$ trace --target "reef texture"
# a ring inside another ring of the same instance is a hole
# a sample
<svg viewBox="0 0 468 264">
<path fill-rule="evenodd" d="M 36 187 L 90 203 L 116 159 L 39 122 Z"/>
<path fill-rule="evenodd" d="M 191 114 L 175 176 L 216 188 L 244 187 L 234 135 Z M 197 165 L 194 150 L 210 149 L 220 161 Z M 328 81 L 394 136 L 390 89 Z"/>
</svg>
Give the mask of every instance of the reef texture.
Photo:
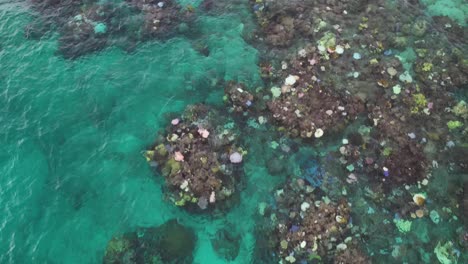
<svg viewBox="0 0 468 264">
<path fill-rule="evenodd" d="M 121 3 L 114 3 L 110 2 L 100 3 L 96 1 L 51 1 L 31 0 L 32 8 L 39 13 L 33 22 L 26 26 L 25 33 L 28 38 L 40 38 L 50 30 L 56 28 L 60 34 L 58 50 L 63 57 L 71 59 L 104 49 L 109 46 L 114 45 L 128 51 L 133 50 L 138 43 L 146 40 L 155 39 L 165 40 L 178 33 L 177 29 L 183 22 L 187 28 L 189 23 L 194 18 L 192 10 L 188 8 L 184 9 L 173 0 L 157 1 L 137 0 L 125 1 Z"/>
<path fill-rule="evenodd" d="M 159 171 L 165 178 L 171 200 L 179 206 L 197 207 L 203 209 L 214 206 L 226 200 L 236 193 L 239 187 L 240 181 L 243 176 L 242 159 L 245 151 L 236 144 L 236 134 L 230 129 L 224 128 L 227 122 L 219 112 L 204 105 L 194 105 L 188 107 L 181 117 L 173 119 L 167 129 L 164 139 L 158 140 L 152 149 L 146 152 L 147 161 L 157 164 Z"/>
<path fill-rule="evenodd" d="M 266 231 L 262 231 L 270 240 L 275 242 L 266 245 L 279 254 L 277 257 L 285 263 L 303 262 L 308 263 L 314 263 L 319 260 L 329 263 L 341 263 L 343 256 L 350 253 L 342 252 L 350 250 L 348 246 L 352 248 L 353 252 L 359 252 L 355 259 L 344 263 L 366 263 L 364 261 L 368 259 L 357 247 L 358 239 L 351 234 L 351 211 L 350 204 L 343 198 L 334 202 L 326 196 L 320 197 L 310 185 L 300 179 L 288 181 L 283 188 L 275 191 L 275 207 L 265 216 L 274 219 L 273 228 Z"/>
</svg>

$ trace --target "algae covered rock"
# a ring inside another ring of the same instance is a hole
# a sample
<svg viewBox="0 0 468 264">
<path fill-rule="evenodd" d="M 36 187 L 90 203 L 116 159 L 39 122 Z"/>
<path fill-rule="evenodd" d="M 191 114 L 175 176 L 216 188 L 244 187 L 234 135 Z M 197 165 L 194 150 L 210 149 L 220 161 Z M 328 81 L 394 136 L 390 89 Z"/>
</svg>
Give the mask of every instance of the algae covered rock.
<svg viewBox="0 0 468 264">
<path fill-rule="evenodd" d="M 169 220 L 169 221 L 157 227 L 141 228 L 134 232 L 130 232 L 120 236 L 113 237 L 108 244 L 103 261 L 104 264 L 126 264 L 149 263 L 155 264 L 170 263 L 192 263 L 193 257 L 193 253 L 196 244 L 197 238 L 193 230 L 180 224 L 175 220 Z"/>
<path fill-rule="evenodd" d="M 184 263 L 184 261 L 192 258 L 192 253 L 195 248 L 196 240 L 195 232 L 189 228 L 182 225 L 175 220 L 171 220 L 158 227 L 145 229 L 143 235 L 140 239 L 150 246 L 148 247 L 153 249 L 155 254 L 158 253 L 163 261 L 182 261 L 176 263 Z"/>
<path fill-rule="evenodd" d="M 222 229 L 218 230 L 215 236 L 211 241 L 213 247 L 216 253 L 221 257 L 229 261 L 235 260 L 239 253 L 240 247 L 241 237 L 236 231 L 234 226 L 228 225 L 227 227 Z"/>
<path fill-rule="evenodd" d="M 137 237 L 135 233 L 128 233 L 121 236 L 117 236 L 112 238 L 108 243 L 105 254 L 103 262 L 105 264 L 113 264 L 122 263 L 126 260 L 132 261 L 136 261 L 136 250 L 135 250 L 138 246 L 138 242 Z"/>
</svg>

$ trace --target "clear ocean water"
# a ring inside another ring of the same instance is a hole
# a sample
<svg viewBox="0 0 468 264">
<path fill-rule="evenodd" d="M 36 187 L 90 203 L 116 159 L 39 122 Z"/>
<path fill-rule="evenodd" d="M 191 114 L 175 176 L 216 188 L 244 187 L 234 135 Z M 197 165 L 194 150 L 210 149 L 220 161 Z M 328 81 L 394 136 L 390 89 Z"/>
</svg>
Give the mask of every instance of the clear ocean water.
<svg viewBox="0 0 468 264">
<path fill-rule="evenodd" d="M 139 43 L 131 53 L 114 46 L 74 59 L 65 59 L 57 53 L 59 33 L 53 29 L 39 39 L 27 39 L 23 30 L 35 17 L 27 1 L 19 2 L 1 0 L 0 7 L 0 263 L 101 263 L 109 240 L 116 234 L 131 231 L 138 227 L 156 226 L 175 218 L 181 223 L 194 229 L 198 238 L 193 263 L 205 264 L 218 263 L 256 263 L 252 258 L 256 238 L 254 232 L 259 203 L 270 199 L 272 192 L 285 178 L 278 176 L 271 176 L 264 165 L 269 146 L 259 139 L 271 140 L 269 133 L 260 130 L 249 135 L 249 154 L 245 161 L 246 186 L 242 191 L 239 205 L 222 215 L 192 214 L 164 200 L 162 191 L 163 179 L 156 177 L 143 156 L 143 152 L 154 140 L 156 132 L 168 124 L 167 113 L 182 112 L 187 105 L 202 102 L 217 105 L 223 105 L 224 91 L 218 80 L 231 80 L 244 83 L 250 87 L 263 86 L 259 65 L 259 51 L 246 41 L 256 26 L 249 1 L 234 1 L 229 10 L 217 15 L 200 15 L 193 24 L 199 33 L 193 37 L 176 36 L 164 41 L 153 40 Z M 219 229 L 230 224 L 242 235 L 239 256 L 233 261 L 224 260 L 215 253 L 210 240 Z M 317 147 L 301 146 L 302 151 L 318 152 L 339 145 L 339 139 Z M 464 6 L 453 16 L 466 23 L 466 1 L 454 1 L 454 5 Z M 182 4 L 190 3 L 196 8 L 200 1 L 180 0 Z M 210 51 L 207 55 L 200 52 L 200 46 Z M 426 12 L 441 12 L 434 6 Z"/>
<path fill-rule="evenodd" d="M 260 83 L 257 65 L 257 51 L 243 40 L 242 33 L 245 18 L 238 15 L 199 18 L 197 25 L 203 33 L 197 40 L 190 40 L 176 37 L 165 42 L 154 41 L 142 44 L 131 54 L 112 47 L 100 52 L 72 61 L 56 56 L 57 36 L 54 32 L 39 41 L 24 39 L 24 27 L 32 18 L 26 3 L 12 3 L 0 4 L 1 127 L 0 196 L 1 211 L 0 230 L 0 263 L 100 263 L 108 241 L 116 232 L 142 226 L 155 226 L 173 218 L 197 230 L 199 241 L 195 261 L 199 263 L 224 263 L 214 253 L 208 238 L 228 221 L 236 222 L 244 234 L 239 263 L 246 263 L 253 241 L 251 231 L 253 223 L 247 216 L 256 212 L 258 197 L 268 190 L 268 184 L 258 189 L 255 182 L 265 176 L 265 168 L 256 168 L 254 159 L 249 162 L 249 186 L 245 191 L 246 200 L 237 208 L 222 218 L 193 216 L 162 200 L 161 185 L 155 178 L 142 154 L 147 145 L 151 144 L 156 131 L 166 126 L 165 113 L 181 111 L 187 104 L 205 101 L 222 104 L 223 89 L 216 86 L 216 79 L 237 80 L 252 84 Z M 195 41 L 202 42 L 210 48 L 210 56 L 205 57 L 194 49 Z"/>
</svg>

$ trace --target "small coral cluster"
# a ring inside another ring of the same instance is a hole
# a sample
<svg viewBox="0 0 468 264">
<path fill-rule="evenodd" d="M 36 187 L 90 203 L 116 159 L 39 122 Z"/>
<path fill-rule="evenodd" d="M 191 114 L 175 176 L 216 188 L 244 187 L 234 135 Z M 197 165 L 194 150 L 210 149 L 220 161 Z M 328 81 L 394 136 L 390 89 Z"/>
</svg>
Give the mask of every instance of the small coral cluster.
<svg viewBox="0 0 468 264">
<path fill-rule="evenodd" d="M 63 25 L 61 29 L 61 35 L 59 39 L 59 52 L 68 58 L 75 58 L 84 54 L 103 49 L 108 44 L 107 36 L 112 27 L 110 24 L 109 26 L 104 22 L 111 20 L 115 14 L 113 8 L 109 5 L 99 5 L 95 4 L 81 12 L 76 14 Z M 107 27 L 111 26 L 110 29 Z"/>
<path fill-rule="evenodd" d="M 255 104 L 254 96 L 248 91 L 246 86 L 240 83 L 236 83 L 231 81 L 226 85 L 225 90 L 225 95 L 226 93 L 225 99 L 229 101 L 230 106 L 231 106 L 233 111 L 237 113 L 242 113 L 254 109 L 254 102 Z"/>
</svg>

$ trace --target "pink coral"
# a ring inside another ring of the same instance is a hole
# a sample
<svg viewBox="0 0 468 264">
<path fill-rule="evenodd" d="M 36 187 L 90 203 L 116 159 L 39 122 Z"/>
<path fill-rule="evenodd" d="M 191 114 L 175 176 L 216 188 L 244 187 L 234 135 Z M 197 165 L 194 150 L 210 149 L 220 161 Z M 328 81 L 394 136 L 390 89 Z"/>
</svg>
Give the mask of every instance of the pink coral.
<svg viewBox="0 0 468 264">
<path fill-rule="evenodd" d="M 184 157 L 182 153 L 178 151 L 174 153 L 174 159 L 177 161 L 184 161 Z"/>
<path fill-rule="evenodd" d="M 210 133 L 207 129 L 201 128 L 200 129 L 199 127 L 198 132 L 203 138 L 208 138 L 208 137 Z"/>
<path fill-rule="evenodd" d="M 172 120 L 171 123 L 173 125 L 178 125 L 180 121 L 178 118 L 176 118 Z"/>
</svg>

